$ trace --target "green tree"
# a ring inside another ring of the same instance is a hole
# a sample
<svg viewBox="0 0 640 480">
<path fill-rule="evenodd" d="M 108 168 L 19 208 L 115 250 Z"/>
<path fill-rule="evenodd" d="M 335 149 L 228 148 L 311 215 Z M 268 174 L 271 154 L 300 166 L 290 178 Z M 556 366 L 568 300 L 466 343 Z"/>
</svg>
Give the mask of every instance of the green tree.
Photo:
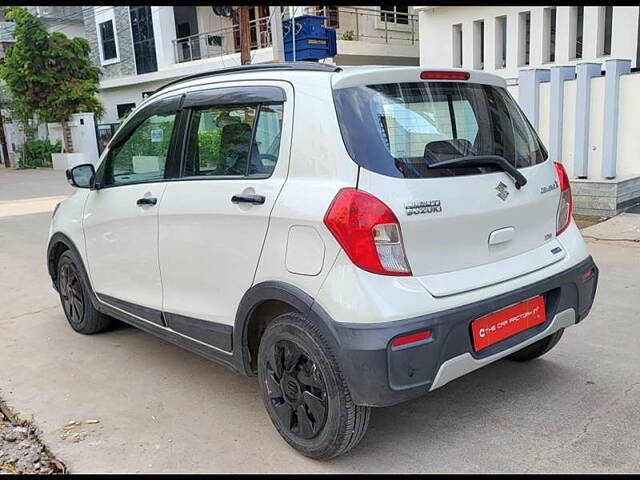
<svg viewBox="0 0 640 480">
<path fill-rule="evenodd" d="M 6 55 L 4 65 L 0 66 L 0 76 L 6 83 L 23 115 L 26 111 L 30 117 L 34 114 L 40 119 L 49 122 L 60 122 L 63 127 L 63 139 L 66 152 L 73 152 L 73 147 L 67 121 L 70 115 L 82 111 L 91 111 L 99 118 L 104 110 L 98 97 L 100 70 L 92 64 L 89 56 L 90 48 L 87 41 L 81 38 L 70 39 L 60 32 L 49 33 L 39 19 L 21 7 L 11 7 L 4 17 L 17 23 L 14 31 L 15 43 Z"/>
</svg>

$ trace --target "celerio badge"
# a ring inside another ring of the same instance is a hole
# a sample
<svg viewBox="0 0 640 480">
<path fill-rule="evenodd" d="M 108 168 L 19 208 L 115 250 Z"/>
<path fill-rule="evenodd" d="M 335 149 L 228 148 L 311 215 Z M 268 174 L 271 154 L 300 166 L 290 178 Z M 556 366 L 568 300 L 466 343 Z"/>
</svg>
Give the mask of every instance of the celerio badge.
<svg viewBox="0 0 640 480">
<path fill-rule="evenodd" d="M 555 179 L 554 183 L 547 186 L 544 186 L 540 188 L 540 193 L 543 194 L 554 190 L 558 188 L 558 181 L 556 180 Z"/>
</svg>

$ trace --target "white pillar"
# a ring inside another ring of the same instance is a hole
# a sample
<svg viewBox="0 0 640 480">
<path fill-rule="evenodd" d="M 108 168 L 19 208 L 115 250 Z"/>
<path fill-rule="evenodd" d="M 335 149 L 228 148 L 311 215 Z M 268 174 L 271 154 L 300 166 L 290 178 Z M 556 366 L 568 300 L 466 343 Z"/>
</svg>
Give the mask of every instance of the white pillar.
<svg viewBox="0 0 640 480">
<path fill-rule="evenodd" d="M 576 70 L 577 77 L 576 92 L 575 121 L 574 152 L 573 178 L 587 178 L 588 174 L 590 112 L 591 100 L 591 79 L 594 77 L 599 77 L 602 67 L 600 63 L 583 62 L 577 65 Z"/>
<path fill-rule="evenodd" d="M 175 20 L 173 6 L 162 6 L 151 8 L 152 14 L 153 28 L 158 70 L 163 70 L 169 67 L 175 63 L 174 49 L 173 42 L 176 38 Z"/>
<path fill-rule="evenodd" d="M 535 7 L 531 9 L 530 32 L 530 65 L 534 66 L 543 65 L 543 56 L 544 34 L 543 27 L 544 23 L 543 18 L 544 9 L 541 7 Z"/>
<path fill-rule="evenodd" d="M 584 9 L 583 34 L 583 54 L 582 58 L 586 60 L 595 60 L 598 56 L 598 20 L 600 7 L 596 6 L 585 6 Z"/>
<path fill-rule="evenodd" d="M 463 54 L 462 63 L 463 68 L 468 69 L 474 69 L 473 58 L 473 43 L 474 39 L 473 30 L 473 21 L 466 21 L 462 23 L 462 50 Z"/>
<path fill-rule="evenodd" d="M 274 61 L 281 62 L 285 61 L 283 37 L 282 20 L 281 11 L 279 6 L 269 6 L 270 14 L 270 23 L 273 53 Z"/>
<path fill-rule="evenodd" d="M 532 69 L 522 69 L 519 71 L 518 94 L 518 103 L 536 131 L 538 130 L 539 124 L 540 97 L 539 90 L 539 84 L 542 82 L 548 82 L 550 78 L 550 73 L 549 69 L 530 68 Z"/>
<path fill-rule="evenodd" d="M 638 16 L 640 7 L 622 6 L 614 6 L 613 11 L 612 36 L 612 42 L 611 53 L 617 58 L 629 59 L 632 60 L 632 66 L 637 66 L 635 61 L 637 53 L 638 33 Z"/>
<path fill-rule="evenodd" d="M 574 80 L 576 75 L 574 66 L 552 66 L 550 69 L 550 129 L 549 154 L 552 160 L 556 162 L 562 163 L 563 128 L 564 102 L 564 82 L 567 80 Z"/>
<path fill-rule="evenodd" d="M 617 156 L 618 134 L 619 106 L 619 76 L 630 72 L 631 60 L 623 59 L 610 59 L 605 61 L 605 86 L 604 109 L 603 136 L 602 176 L 607 179 L 615 178 L 617 173 Z"/>
<path fill-rule="evenodd" d="M 556 9 L 556 18 L 555 63 L 559 64 L 566 63 L 572 59 L 570 55 L 570 49 L 574 48 L 574 44 L 570 44 L 570 32 L 572 28 L 570 24 L 571 20 L 571 7 L 565 6 L 558 6 Z"/>
<path fill-rule="evenodd" d="M 509 77 L 517 77 L 518 73 L 518 65 L 517 67 L 518 59 L 518 13 L 509 13 L 507 16 L 507 42 L 506 63 L 505 72 L 507 72 Z"/>
</svg>

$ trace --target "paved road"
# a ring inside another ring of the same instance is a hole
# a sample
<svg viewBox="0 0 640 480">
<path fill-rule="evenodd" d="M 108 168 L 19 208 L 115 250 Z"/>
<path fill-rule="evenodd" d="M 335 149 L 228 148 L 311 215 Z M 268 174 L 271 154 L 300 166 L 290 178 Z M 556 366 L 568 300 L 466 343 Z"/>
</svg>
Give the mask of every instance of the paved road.
<svg viewBox="0 0 640 480">
<path fill-rule="evenodd" d="M 399 406 L 375 410 L 366 436 L 355 452 L 334 461 L 321 463 L 306 459 L 289 448 L 276 433 L 263 410 L 256 381 L 233 374 L 222 367 L 140 331 L 123 326 L 93 337 L 75 334 L 68 326 L 46 272 L 44 257 L 50 211 L 41 211 L 48 201 L 52 210 L 55 197 L 70 193 L 61 173 L 48 171 L 20 172 L 0 170 L 0 396 L 24 416 L 33 416 L 50 448 L 76 472 L 640 472 L 640 246 L 615 242 L 590 242 L 589 246 L 602 272 L 596 303 L 589 318 L 577 328 L 568 329 L 560 344 L 542 359 L 525 364 L 502 361 L 461 378 L 423 398 Z M 75 432 L 86 432 L 85 439 L 74 444 L 72 435 L 62 440 L 62 427 L 71 420 L 98 419 L 100 423 L 78 427 Z M 32 212 L 21 202 L 21 215 L 8 215 L 7 202 L 31 198 Z"/>
</svg>

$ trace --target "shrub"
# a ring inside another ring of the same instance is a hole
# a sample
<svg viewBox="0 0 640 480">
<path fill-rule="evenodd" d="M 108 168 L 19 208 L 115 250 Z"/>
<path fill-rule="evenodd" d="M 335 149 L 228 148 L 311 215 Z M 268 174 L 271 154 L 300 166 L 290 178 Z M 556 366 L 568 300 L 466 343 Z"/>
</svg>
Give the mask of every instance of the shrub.
<svg viewBox="0 0 640 480">
<path fill-rule="evenodd" d="M 27 169 L 25 168 L 52 167 L 52 159 L 51 155 L 54 153 L 60 153 L 62 149 L 60 143 L 53 144 L 46 140 L 35 139 L 37 140 L 27 140 L 19 150 L 20 158 L 18 168 Z"/>
<path fill-rule="evenodd" d="M 345 40 L 350 41 L 354 40 L 354 33 L 352 30 L 348 30 L 348 31 L 343 32 L 341 36 L 341 40 Z"/>
</svg>

